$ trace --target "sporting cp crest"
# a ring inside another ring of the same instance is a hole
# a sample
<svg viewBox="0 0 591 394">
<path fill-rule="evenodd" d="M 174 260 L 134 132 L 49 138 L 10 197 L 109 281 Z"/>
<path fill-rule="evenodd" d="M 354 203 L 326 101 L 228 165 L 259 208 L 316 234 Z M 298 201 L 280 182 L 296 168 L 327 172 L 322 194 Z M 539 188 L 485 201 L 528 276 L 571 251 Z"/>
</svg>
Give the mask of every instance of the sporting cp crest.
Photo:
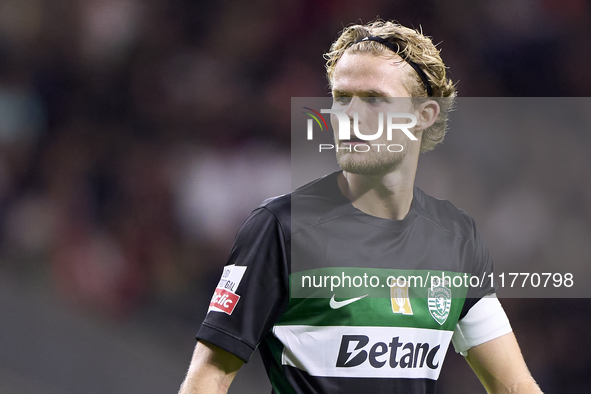
<svg viewBox="0 0 591 394">
<path fill-rule="evenodd" d="M 451 294 L 451 290 L 443 284 L 439 286 L 429 288 L 428 293 L 428 307 L 431 315 L 438 324 L 441 325 L 447 320 L 450 311 L 452 299 Z"/>
</svg>

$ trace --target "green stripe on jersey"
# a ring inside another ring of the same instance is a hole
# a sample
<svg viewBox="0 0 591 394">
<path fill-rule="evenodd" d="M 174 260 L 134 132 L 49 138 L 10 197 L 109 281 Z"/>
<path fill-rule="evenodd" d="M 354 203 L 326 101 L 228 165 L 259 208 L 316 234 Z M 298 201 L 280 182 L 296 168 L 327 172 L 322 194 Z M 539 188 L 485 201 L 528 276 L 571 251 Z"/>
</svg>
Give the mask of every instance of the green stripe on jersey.
<svg viewBox="0 0 591 394">
<path fill-rule="evenodd" d="M 348 326 L 411 327 L 453 331 L 462 309 L 467 291 L 465 284 L 469 284 L 469 277 L 462 273 L 443 271 L 332 267 L 299 272 L 290 274 L 290 306 L 277 325 Z"/>
</svg>

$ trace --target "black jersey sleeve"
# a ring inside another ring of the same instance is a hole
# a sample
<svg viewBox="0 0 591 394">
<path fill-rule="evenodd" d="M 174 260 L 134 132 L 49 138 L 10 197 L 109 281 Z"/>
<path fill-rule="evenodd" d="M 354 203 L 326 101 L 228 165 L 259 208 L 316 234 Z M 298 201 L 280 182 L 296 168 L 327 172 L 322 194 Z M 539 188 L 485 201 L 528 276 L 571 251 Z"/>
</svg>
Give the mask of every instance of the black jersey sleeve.
<svg viewBox="0 0 591 394">
<path fill-rule="evenodd" d="M 471 275 L 479 277 L 478 286 L 469 286 L 467 296 L 460 317 L 460 319 L 466 315 L 472 306 L 482 298 L 487 295 L 496 293 L 497 289 L 496 284 L 490 279 L 494 273 L 494 265 L 492 257 L 484 241 L 482 236 L 473 219 L 471 219 L 473 230 L 473 260 L 471 266 Z"/>
<path fill-rule="evenodd" d="M 211 300 L 208 312 L 197 335 L 197 339 L 206 341 L 220 347 L 247 362 L 263 337 L 267 334 L 288 304 L 288 256 L 286 230 L 275 214 L 265 207 L 260 207 L 252 213 L 239 230 L 220 281 Z"/>
</svg>

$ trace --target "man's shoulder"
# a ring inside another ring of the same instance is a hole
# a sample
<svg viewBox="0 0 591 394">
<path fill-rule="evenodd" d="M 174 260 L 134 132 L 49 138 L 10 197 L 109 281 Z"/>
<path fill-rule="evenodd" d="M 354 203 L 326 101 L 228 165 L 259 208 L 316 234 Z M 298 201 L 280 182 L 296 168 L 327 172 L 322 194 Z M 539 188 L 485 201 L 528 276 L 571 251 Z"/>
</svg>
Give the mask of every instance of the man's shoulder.
<svg viewBox="0 0 591 394">
<path fill-rule="evenodd" d="M 291 228 L 292 216 L 296 217 L 300 228 L 305 222 L 313 221 L 328 211 L 334 208 L 335 204 L 345 197 L 339 194 L 336 179 L 337 173 L 333 173 L 314 180 L 298 188 L 290 193 L 266 199 L 255 211 L 263 209 L 269 212 L 281 223 Z"/>
<path fill-rule="evenodd" d="M 267 210 L 281 222 L 284 223 L 290 223 L 291 207 L 291 193 L 286 194 L 268 198 L 257 208 L 257 210 L 262 209 Z"/>
<path fill-rule="evenodd" d="M 470 238 L 474 237 L 475 233 L 475 223 L 473 218 L 463 210 L 458 208 L 448 200 L 437 198 L 426 193 L 419 188 L 415 186 L 415 198 L 417 202 L 417 211 L 421 216 L 439 226 L 445 231 L 451 232 L 460 236 Z"/>
</svg>

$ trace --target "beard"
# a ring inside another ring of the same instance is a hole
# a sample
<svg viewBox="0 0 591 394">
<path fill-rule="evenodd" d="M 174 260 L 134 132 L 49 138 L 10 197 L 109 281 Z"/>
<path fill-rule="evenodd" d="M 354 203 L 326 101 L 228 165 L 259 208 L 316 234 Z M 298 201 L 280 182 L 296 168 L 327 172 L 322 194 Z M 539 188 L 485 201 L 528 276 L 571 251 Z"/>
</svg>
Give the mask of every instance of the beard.
<svg viewBox="0 0 591 394">
<path fill-rule="evenodd" d="M 390 152 L 386 150 L 382 150 L 378 152 L 372 150 L 367 152 L 350 152 L 346 150 L 337 150 L 336 155 L 337 162 L 342 170 L 350 173 L 364 175 L 383 175 L 393 171 L 403 162 L 406 156 L 406 147 L 400 152 Z"/>
</svg>

